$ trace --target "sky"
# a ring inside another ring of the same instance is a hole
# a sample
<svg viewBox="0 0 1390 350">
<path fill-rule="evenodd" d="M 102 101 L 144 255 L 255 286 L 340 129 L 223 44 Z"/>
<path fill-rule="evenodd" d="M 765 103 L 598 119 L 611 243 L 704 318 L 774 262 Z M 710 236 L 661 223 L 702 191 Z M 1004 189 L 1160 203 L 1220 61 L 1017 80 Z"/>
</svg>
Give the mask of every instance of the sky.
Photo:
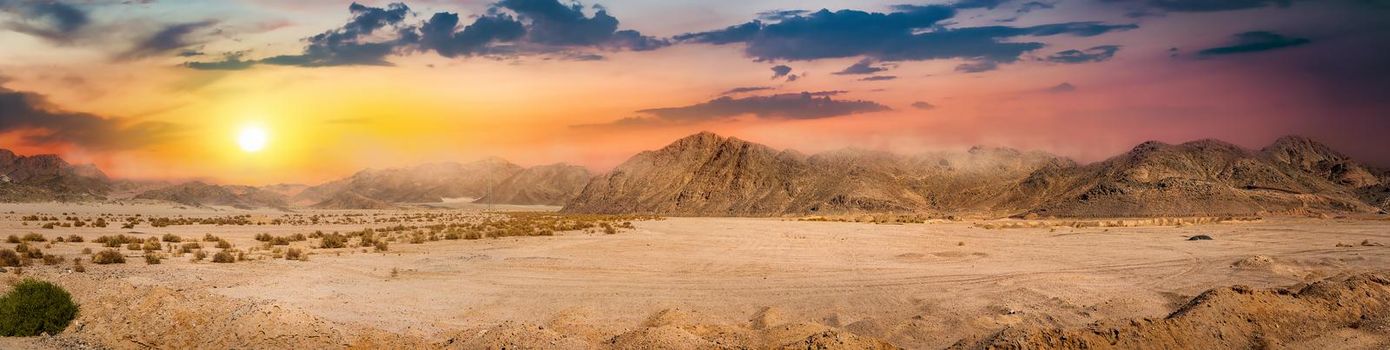
<svg viewBox="0 0 1390 350">
<path fill-rule="evenodd" d="M 56 153 L 75 163 L 94 163 L 113 177 L 136 179 L 198 179 L 235 184 L 320 183 L 364 169 L 500 157 L 525 166 L 566 162 L 605 172 L 639 151 L 658 148 L 683 136 L 704 130 L 807 153 L 850 147 L 905 153 L 968 148 L 977 145 L 1047 151 L 1083 162 L 1103 160 L 1150 139 L 1173 143 L 1214 138 L 1257 149 L 1289 133 L 1313 137 L 1371 165 L 1390 166 L 1390 9 L 1386 0 L 963 0 L 959 1 L 609 0 L 574 2 L 552 0 L 284 1 L 262 0 L 0 0 L 0 147 L 23 154 Z M 264 148 L 249 152 L 239 141 L 251 129 L 265 136 Z"/>
</svg>

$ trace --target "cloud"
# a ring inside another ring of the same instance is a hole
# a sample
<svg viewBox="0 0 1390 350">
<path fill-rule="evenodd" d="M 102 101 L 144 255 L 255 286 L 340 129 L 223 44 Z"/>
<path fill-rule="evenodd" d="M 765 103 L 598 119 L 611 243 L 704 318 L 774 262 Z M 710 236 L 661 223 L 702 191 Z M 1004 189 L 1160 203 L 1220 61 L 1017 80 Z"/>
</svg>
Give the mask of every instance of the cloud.
<svg viewBox="0 0 1390 350">
<path fill-rule="evenodd" d="M 354 3 L 348 8 L 353 17 L 342 27 L 305 39 L 308 44 L 301 54 L 279 56 L 247 61 L 225 59 L 217 62 L 191 62 L 185 65 L 190 68 L 229 69 L 244 69 L 256 64 L 268 64 L 312 67 L 354 65 L 392 65 L 387 59 L 395 55 L 413 52 L 432 52 L 448 58 L 481 56 L 507 58 L 537 55 L 568 60 L 601 60 L 603 56 L 591 51 L 598 50 L 611 51 L 618 50 L 647 51 L 669 46 L 670 41 L 645 35 L 637 31 L 619 29 L 619 21 L 599 6 L 592 16 L 585 14 L 583 5 L 576 4 L 565 5 L 556 0 L 501 0 L 466 25 L 458 13 L 438 12 L 418 24 L 406 23 L 413 13 L 404 3 L 393 3 L 381 8 Z"/>
<path fill-rule="evenodd" d="M 1259 8 L 1270 6 L 1288 7 L 1293 0 L 1102 0 L 1102 2 L 1122 4 L 1128 5 L 1131 9 L 1131 16 L 1137 16 L 1160 15 L 1167 12 L 1187 12 L 1191 13 L 1202 12 L 1214 12 L 1240 10 Z"/>
<path fill-rule="evenodd" d="M 952 7 L 958 9 L 989 9 L 991 10 L 1003 4 L 1012 1 L 1010 0 L 962 0 L 949 5 Z"/>
<path fill-rule="evenodd" d="M 1198 57 L 1207 57 L 1225 55 L 1249 53 L 1265 51 L 1297 46 L 1309 43 L 1310 39 L 1289 37 L 1268 31 L 1251 31 L 1237 34 L 1236 33 L 1234 42 L 1224 46 L 1205 49 L 1198 52 Z"/>
<path fill-rule="evenodd" d="M 861 60 L 839 72 L 833 73 L 839 75 L 862 75 L 873 74 L 888 70 L 889 68 L 881 66 L 875 66 L 875 61 L 866 58 Z"/>
<path fill-rule="evenodd" d="M 85 113 L 62 111 L 51 105 L 44 96 L 34 93 L 17 91 L 0 86 L 0 133 L 25 131 L 24 142 L 43 145 L 54 144 L 74 144 L 88 149 L 101 150 L 129 149 L 161 142 L 174 136 L 182 129 L 174 124 L 159 122 L 131 122 L 118 118 L 107 118 Z"/>
<path fill-rule="evenodd" d="M 36 1 L 0 0 L 0 10 L 16 14 L 16 19 L 4 24 L 6 28 L 16 31 L 40 37 L 53 42 L 63 44 L 69 43 L 76 39 L 80 32 L 91 23 L 90 16 L 80 8 L 57 1 Z"/>
<path fill-rule="evenodd" d="M 969 62 L 958 65 L 955 69 L 957 72 L 968 73 L 977 73 L 995 70 L 998 68 L 998 64 L 993 61 L 978 61 L 976 62 Z"/>
<path fill-rule="evenodd" d="M 774 73 L 773 79 L 777 79 L 781 78 L 786 77 L 793 71 L 793 68 L 785 65 L 778 65 L 771 68 Z"/>
<path fill-rule="evenodd" d="M 1057 85 L 1046 89 L 1043 91 L 1050 93 L 1067 93 L 1076 91 L 1077 89 L 1075 86 L 1067 82 L 1062 83 Z"/>
<path fill-rule="evenodd" d="M 1038 1 L 1030 1 L 1020 6 L 1016 13 L 1021 14 L 1031 13 L 1031 12 L 1040 10 L 1049 9 L 1053 9 L 1055 6 L 1055 4 L 1042 2 Z"/>
<path fill-rule="evenodd" d="M 1113 57 L 1120 48 L 1118 45 L 1102 45 L 1083 50 L 1069 50 L 1061 51 L 1047 57 L 1045 60 L 1056 63 L 1071 64 L 1100 62 L 1108 60 Z"/>
<path fill-rule="evenodd" d="M 842 92 L 836 91 L 779 94 L 763 96 L 753 96 L 740 98 L 724 97 L 693 105 L 678 107 L 649 109 L 637 111 L 649 117 L 639 119 L 672 123 L 683 123 L 725 119 L 745 115 L 750 115 L 763 119 L 818 119 L 890 110 L 889 107 L 871 101 L 857 100 L 842 100 L 832 97 Z"/>
<path fill-rule="evenodd" d="M 243 60 L 244 53 L 240 52 L 224 54 L 222 59 L 217 61 L 197 62 L 185 62 L 184 66 L 191 69 L 200 70 L 219 70 L 223 71 L 238 70 L 243 70 L 251 67 L 257 62 L 251 61 Z"/>
<path fill-rule="evenodd" d="M 1114 25 L 1097 22 L 1068 22 L 1025 27 L 991 26 L 955 28 L 945 27 L 945 21 L 956 16 L 956 7 L 938 5 L 918 6 L 902 5 L 894 7 L 895 12 L 879 13 L 854 10 L 824 11 L 792 16 L 768 23 L 757 20 L 719 30 L 678 35 L 674 39 L 681 42 L 721 45 L 741 43 L 747 56 L 763 61 L 780 60 L 811 60 L 831 58 L 861 57 L 881 61 L 895 61 L 947 59 L 964 59 L 974 61 L 1000 63 L 1016 62 L 1022 54 L 1044 47 L 1044 43 L 1023 41 L 1017 38 L 1068 35 L 1084 37 L 1137 28 L 1131 24 Z"/>
<path fill-rule="evenodd" d="M 127 60 L 136 59 L 164 54 L 183 49 L 194 44 L 187 37 L 198 30 L 210 27 L 218 22 L 209 20 L 197 22 L 168 25 L 146 38 L 136 43 L 134 47 L 118 56 L 118 60 Z M 185 57 L 198 55 L 190 53 L 197 51 L 182 52 L 178 55 Z"/>
<path fill-rule="evenodd" d="M 456 13 L 437 13 L 420 27 L 420 47 L 425 50 L 432 50 L 445 57 L 471 56 L 497 52 L 492 44 L 499 43 L 514 42 L 522 38 L 526 31 L 524 25 L 509 15 L 495 13 L 479 17 L 474 22 L 458 31 L 459 17 Z"/>
<path fill-rule="evenodd" d="M 263 64 L 315 67 L 349 65 L 391 65 L 385 58 L 395 53 L 405 43 L 414 41 L 414 28 L 402 24 L 411 10 L 403 3 L 392 3 L 383 8 L 365 6 L 354 2 L 348 8 L 353 17 L 342 27 L 307 38 L 308 45 L 301 54 L 276 56 L 260 60 Z M 384 41 L 372 41 L 372 35 L 384 30 L 396 30 L 398 36 Z"/>
<path fill-rule="evenodd" d="M 884 81 L 893 80 L 897 79 L 897 76 L 869 76 L 871 77 L 866 77 L 858 80 L 862 81 Z"/>
<path fill-rule="evenodd" d="M 667 41 L 643 35 L 639 32 L 631 30 L 619 30 L 619 21 L 599 6 L 592 17 L 583 14 L 583 6 L 579 4 L 563 5 L 557 0 L 500 0 L 496 6 L 513 11 L 521 18 L 528 20 L 527 41 L 535 44 L 559 47 L 596 47 L 622 49 L 638 51 L 652 50 L 670 45 Z"/>
<path fill-rule="evenodd" d="M 773 87 L 761 86 L 755 87 L 737 87 L 723 92 L 719 95 L 722 96 L 731 95 L 759 91 L 770 90 L 774 89 Z"/>
<path fill-rule="evenodd" d="M 937 108 L 936 106 L 930 103 L 923 101 L 917 101 L 913 103 L 912 102 L 911 106 L 916 109 L 921 110 L 931 110 Z"/>
</svg>

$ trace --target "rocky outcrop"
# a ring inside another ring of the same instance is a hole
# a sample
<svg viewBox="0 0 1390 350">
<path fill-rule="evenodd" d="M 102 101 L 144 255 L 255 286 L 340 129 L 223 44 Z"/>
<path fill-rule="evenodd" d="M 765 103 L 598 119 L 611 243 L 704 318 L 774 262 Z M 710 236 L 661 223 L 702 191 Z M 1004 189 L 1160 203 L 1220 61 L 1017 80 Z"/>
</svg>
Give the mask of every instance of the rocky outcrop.
<svg viewBox="0 0 1390 350">
<path fill-rule="evenodd" d="M 25 156 L 17 155 L 11 151 L 0 149 L 0 201 L 8 202 L 59 201 L 73 201 L 103 199 L 111 190 L 110 179 L 93 165 L 72 165 L 56 155 L 43 155 Z"/>
<path fill-rule="evenodd" d="M 194 181 L 146 191 L 135 196 L 134 199 L 159 200 L 173 202 L 191 206 L 228 206 L 246 209 L 266 207 L 275 208 L 284 208 L 289 207 L 286 198 L 280 194 L 248 186 L 221 186 L 198 181 Z"/>
</svg>

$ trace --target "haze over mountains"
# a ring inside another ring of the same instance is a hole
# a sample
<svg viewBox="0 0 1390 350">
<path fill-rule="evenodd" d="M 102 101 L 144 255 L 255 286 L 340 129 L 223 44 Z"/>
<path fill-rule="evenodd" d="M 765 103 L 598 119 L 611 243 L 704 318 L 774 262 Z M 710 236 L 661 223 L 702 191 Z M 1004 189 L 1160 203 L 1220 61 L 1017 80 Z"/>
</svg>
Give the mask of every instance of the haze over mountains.
<svg viewBox="0 0 1390 350">
<path fill-rule="evenodd" d="M 906 213 L 946 215 L 1096 217 L 1207 216 L 1275 214 L 1382 213 L 1390 208 L 1390 172 L 1365 166 L 1326 146 L 1303 137 L 1287 136 L 1262 149 L 1253 151 L 1212 139 L 1173 145 L 1150 141 L 1105 161 L 1083 165 L 1048 153 L 978 147 L 962 152 L 935 152 L 911 155 L 852 149 L 809 155 L 709 133 L 699 133 L 676 141 L 661 149 L 639 153 L 609 172 L 596 177 L 583 167 L 561 164 L 525 168 L 495 157 L 469 163 L 433 163 L 413 167 L 362 171 L 345 178 L 318 185 L 229 186 L 194 182 L 161 186 L 138 193 L 130 198 L 168 201 L 188 205 L 288 208 L 297 206 L 330 209 L 388 209 L 404 203 L 435 203 L 450 199 L 490 204 L 563 205 L 563 211 L 577 213 L 636 213 L 682 216 L 772 216 L 871 213 Z M 7 181 L 0 185 L 0 201 L 76 201 L 105 199 L 115 187 L 132 187 L 108 178 L 93 166 L 74 166 L 53 155 L 23 157 L 4 150 L 0 155 L 0 168 Z"/>
</svg>

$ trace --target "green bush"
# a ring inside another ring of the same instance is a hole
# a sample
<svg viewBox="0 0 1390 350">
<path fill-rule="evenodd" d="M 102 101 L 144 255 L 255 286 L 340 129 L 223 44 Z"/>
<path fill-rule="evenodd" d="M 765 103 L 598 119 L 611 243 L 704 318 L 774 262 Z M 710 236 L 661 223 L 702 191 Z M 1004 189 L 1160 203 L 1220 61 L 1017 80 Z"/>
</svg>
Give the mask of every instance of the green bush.
<svg viewBox="0 0 1390 350">
<path fill-rule="evenodd" d="M 0 336 L 35 336 L 45 333 L 52 335 L 60 333 L 77 316 L 78 307 L 72 300 L 70 294 L 57 285 L 48 282 L 31 279 L 26 279 L 15 286 L 12 291 L 0 298 Z"/>
</svg>

